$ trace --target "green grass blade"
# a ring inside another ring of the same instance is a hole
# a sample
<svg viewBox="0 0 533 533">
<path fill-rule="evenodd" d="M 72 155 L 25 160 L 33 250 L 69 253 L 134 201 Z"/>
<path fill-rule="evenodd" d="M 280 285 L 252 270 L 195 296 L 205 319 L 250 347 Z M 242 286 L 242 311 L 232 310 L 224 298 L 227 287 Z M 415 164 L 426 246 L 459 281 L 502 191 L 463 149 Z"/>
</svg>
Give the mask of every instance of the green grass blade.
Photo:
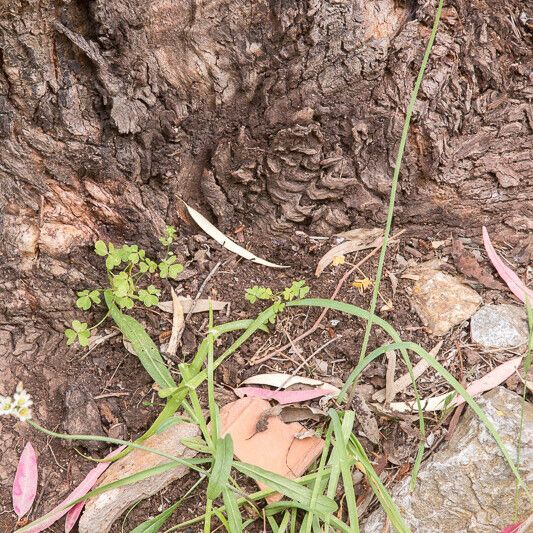
<svg viewBox="0 0 533 533">
<path fill-rule="evenodd" d="M 335 439 L 334 447 L 340 467 L 344 488 L 351 530 L 355 533 L 359 533 L 359 523 L 356 505 L 356 499 L 353 482 L 350 460 L 347 451 L 347 441 L 337 413 L 334 409 L 330 409 L 329 414 L 333 427 Z M 345 412 L 345 420 L 350 420 L 351 424 L 349 428 L 348 436 L 352 434 L 352 430 L 355 414 L 352 412 Z"/>
<path fill-rule="evenodd" d="M 370 319 L 367 323 L 359 359 L 360 360 L 365 356 L 374 319 L 374 314 L 376 309 L 383 270 L 388 243 L 388 239 L 391 231 L 394 212 L 394 208 L 396 195 L 400 172 L 407 140 L 412 116 L 417 99 L 418 94 L 438 29 L 443 4 L 443 0 L 439 0 L 432 29 L 412 92 L 405 117 L 392 179 L 387 216 L 382 245 L 380 253 L 371 302 L 370 309 Z"/>
<path fill-rule="evenodd" d="M 290 510 L 292 511 L 300 509 L 306 511 L 308 507 L 297 502 L 293 501 L 280 501 L 270 505 L 265 508 L 265 513 L 278 513 L 281 511 Z M 352 529 L 346 524 L 336 517 L 334 514 L 330 513 L 329 515 L 325 515 L 322 519 L 327 516 L 332 526 L 336 532 L 339 531 L 346 533 L 353 533 Z M 314 528 L 318 521 L 318 515 L 313 517 L 312 527 Z M 291 522 L 291 533 L 293 530 Z"/>
<path fill-rule="evenodd" d="M 270 526 L 272 533 L 279 533 L 279 526 L 273 516 L 269 515 L 268 517 L 267 515 L 267 520 Z"/>
<path fill-rule="evenodd" d="M 242 533 L 243 529 L 243 523 L 242 518 L 236 496 L 229 488 L 225 488 L 222 492 L 224 504 L 228 520 L 228 529 L 230 533 Z"/>
<path fill-rule="evenodd" d="M 333 429 L 331 424 L 330 424 L 326 433 L 324 446 L 317 471 L 317 476 L 313 484 L 311 501 L 309 513 L 305 518 L 309 520 L 302 524 L 301 531 L 305 533 L 311 532 L 312 518 L 315 511 L 316 501 L 319 495 L 323 493 L 325 488 L 322 479 L 325 478 L 325 473 L 326 462 L 331 444 L 331 441 Z"/>
<path fill-rule="evenodd" d="M 230 476 L 233 460 L 233 443 L 230 435 L 228 433 L 223 439 L 219 439 L 216 441 L 215 450 L 213 458 L 213 465 L 207 489 L 207 497 L 212 500 L 215 500 L 221 494 L 228 482 Z"/>
<path fill-rule="evenodd" d="M 203 482 L 205 476 L 201 476 L 180 499 L 158 515 L 140 524 L 129 533 L 157 533 L 165 523 L 172 515 L 176 510 L 184 501 L 187 497 L 195 491 L 199 484 Z"/>
<path fill-rule="evenodd" d="M 471 408 L 486 428 L 497 444 L 502 454 L 512 471 L 519 484 L 533 503 L 533 499 L 527 486 L 522 479 L 516 466 L 506 447 L 493 424 L 470 394 L 466 390 L 433 356 L 417 344 L 410 342 L 401 342 L 382 346 L 374 351 L 363 359 L 352 373 L 355 380 L 368 364 L 382 354 L 388 351 L 406 349 L 413 351 L 428 362 L 430 366 L 436 370 L 465 401 Z"/>
<path fill-rule="evenodd" d="M 149 519 L 135 527 L 130 533 L 157 533 L 167 520 L 171 517 L 174 512 L 179 506 L 179 502 L 175 502 L 174 504 L 158 515 L 150 519 Z"/>
<path fill-rule="evenodd" d="M 362 446 L 356 436 L 352 433 L 348 441 L 348 448 L 349 452 L 355 459 L 358 465 L 365 475 L 370 486 L 390 521 L 395 531 L 399 533 L 411 533 L 409 526 L 404 521 L 395 503 L 376 472 L 373 467 Z"/>
<path fill-rule="evenodd" d="M 274 490 L 283 494 L 301 505 L 308 510 L 310 506 L 312 493 L 309 489 L 283 476 L 268 471 L 250 464 L 239 462 L 235 462 L 234 467 L 242 473 L 256 480 L 265 484 Z M 337 505 L 334 500 L 320 495 L 316 500 L 315 504 L 316 512 L 322 515 L 326 515 L 337 511 Z"/>
<path fill-rule="evenodd" d="M 425 437 L 425 423 L 416 381 L 413 372 L 413 367 L 406 349 L 401 348 L 400 352 L 410 375 L 416 401 L 419 421 L 420 439 L 417 455 L 415 461 L 415 465 L 413 469 L 411 487 L 413 488 L 416 480 L 416 476 L 423 457 Z M 368 321 L 372 316 L 369 312 L 354 305 L 327 299 L 304 299 L 287 303 L 286 306 L 313 306 L 334 309 L 351 315 L 356 316 Z M 401 343 L 400 336 L 392 326 L 384 320 L 378 317 L 374 317 L 374 322 L 380 327 L 396 342 Z M 342 402 L 346 395 L 350 386 L 355 380 L 353 371 L 344 385 L 338 397 L 338 401 Z"/>
<path fill-rule="evenodd" d="M 104 295 L 106 303 L 109 309 L 110 315 L 126 339 L 130 342 L 133 349 L 145 369 L 155 382 L 162 388 L 171 387 L 175 387 L 176 384 L 163 360 L 158 348 L 140 323 L 132 317 L 124 314 L 120 311 L 114 302 L 111 291 L 105 291 Z"/>
</svg>

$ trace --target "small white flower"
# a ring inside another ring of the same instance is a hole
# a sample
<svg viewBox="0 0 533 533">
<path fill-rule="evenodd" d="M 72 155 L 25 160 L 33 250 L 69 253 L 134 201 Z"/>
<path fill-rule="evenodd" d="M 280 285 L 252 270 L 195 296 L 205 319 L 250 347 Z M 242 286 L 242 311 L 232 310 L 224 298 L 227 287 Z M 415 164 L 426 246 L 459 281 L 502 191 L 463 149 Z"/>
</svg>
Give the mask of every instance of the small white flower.
<svg viewBox="0 0 533 533">
<path fill-rule="evenodd" d="M 16 409 L 29 408 L 33 403 L 29 394 L 24 388 L 22 382 L 19 382 L 17 386 L 16 391 L 13 397 L 13 408 Z"/>
<path fill-rule="evenodd" d="M 13 414 L 23 422 L 27 421 L 27 420 L 31 419 L 32 415 L 31 410 L 29 407 L 25 406 L 24 407 L 20 407 L 15 410 L 14 410 Z"/>
<path fill-rule="evenodd" d="M 13 414 L 13 401 L 11 397 L 0 396 L 0 415 L 9 415 Z"/>
<path fill-rule="evenodd" d="M 13 407 L 16 408 L 30 407 L 33 403 L 30 396 L 26 391 L 21 391 L 23 392 L 18 392 L 14 394 L 13 399 Z"/>
<path fill-rule="evenodd" d="M 0 396 L 0 415 L 12 415 L 24 422 L 30 419 L 32 415 L 30 407 L 34 404 L 28 392 L 24 388 L 21 381 L 17 386 L 15 394 L 11 397 Z"/>
</svg>

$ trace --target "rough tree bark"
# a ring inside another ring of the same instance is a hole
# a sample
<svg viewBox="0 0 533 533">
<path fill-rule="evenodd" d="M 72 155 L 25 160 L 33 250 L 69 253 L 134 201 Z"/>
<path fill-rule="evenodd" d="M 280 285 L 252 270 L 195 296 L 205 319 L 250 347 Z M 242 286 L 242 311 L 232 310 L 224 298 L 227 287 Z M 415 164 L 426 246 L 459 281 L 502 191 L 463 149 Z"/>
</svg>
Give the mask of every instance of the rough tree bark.
<svg viewBox="0 0 533 533">
<path fill-rule="evenodd" d="M 2 38 L 0 61 L 0 180 L 1 228 L 0 255 L 0 366 L 6 390 L 16 379 L 13 361 L 46 377 L 66 357 L 60 334 L 66 309 L 72 308 L 72 290 L 98 277 L 85 248 L 98 238 L 121 240 L 130 237 L 146 245 L 166 222 L 176 222 L 180 197 L 210 212 L 222 230 L 243 220 L 247 225 L 280 237 L 297 226 L 313 234 L 329 234 L 346 227 L 381 222 L 405 110 L 434 15 L 437 0 L 152 0 L 4 0 L 0 2 Z M 533 244 L 523 248 L 525 234 L 533 229 L 531 35 L 533 14 L 525 1 L 449 0 L 443 12 L 441 26 L 417 104 L 401 179 L 396 222 L 421 232 L 427 224 L 478 236 L 482 223 L 494 228 L 494 240 L 523 244 L 516 254 L 518 261 L 530 260 Z"/>
</svg>

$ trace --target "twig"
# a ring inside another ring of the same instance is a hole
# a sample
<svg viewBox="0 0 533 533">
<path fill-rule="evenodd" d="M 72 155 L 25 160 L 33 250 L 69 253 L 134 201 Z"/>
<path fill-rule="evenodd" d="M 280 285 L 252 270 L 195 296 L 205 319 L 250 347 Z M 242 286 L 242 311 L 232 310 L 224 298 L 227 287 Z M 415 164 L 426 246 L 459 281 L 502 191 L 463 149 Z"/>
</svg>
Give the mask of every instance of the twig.
<svg viewBox="0 0 533 533">
<path fill-rule="evenodd" d="M 333 293 L 330 298 L 331 300 L 335 299 L 346 280 L 352 275 L 354 271 L 375 255 L 381 248 L 376 247 L 360 261 L 356 264 L 347 272 L 343 276 L 339 281 Z M 316 331 L 327 314 L 329 309 L 325 308 L 311 328 L 291 341 L 295 344 L 299 342 Z M 251 363 L 256 364 L 261 363 L 288 349 L 292 346 L 292 343 L 288 343 L 275 351 L 268 354 L 258 359 L 253 358 Z M 398 232 L 395 236 L 391 237 L 390 242 L 396 239 L 405 232 L 405 229 Z"/>
<path fill-rule="evenodd" d="M 392 350 L 393 351 L 386 352 L 387 361 L 386 378 L 385 397 L 385 401 L 388 405 L 394 397 L 395 393 L 394 388 L 394 379 L 396 367 L 396 351 Z"/>
<path fill-rule="evenodd" d="M 99 346 L 108 340 L 118 335 L 119 335 L 119 331 L 115 331 L 113 332 L 100 338 L 96 340 L 95 340 L 94 344 L 80 359 L 79 357 L 79 361 L 81 361 L 86 358 L 89 354 Z M 73 359 L 69 361 L 70 362 L 74 361 L 73 360 Z"/>
<path fill-rule="evenodd" d="M 184 321 L 188 321 L 194 309 L 194 304 L 200 297 L 205 287 L 209 281 L 215 274 L 220 267 L 221 267 L 223 263 L 219 261 L 213 268 L 206 277 L 200 287 L 194 299 L 190 309 Z"/>
<path fill-rule="evenodd" d="M 93 400 L 97 400 L 112 397 L 121 397 L 128 396 L 131 394 L 128 392 L 113 392 L 115 393 L 111 393 L 103 394 L 93 397 Z"/>
<path fill-rule="evenodd" d="M 408 372 L 396 380 L 393 385 L 391 402 L 395 395 L 403 391 L 411 382 L 411 378 Z M 425 359 L 421 359 L 413 368 L 413 374 L 416 381 L 429 367 L 429 365 Z M 382 402 L 386 400 L 386 389 L 378 391 L 373 395 L 372 399 L 379 402 Z M 437 355 L 444 341 L 440 341 L 429 353 L 434 357 Z"/>
</svg>

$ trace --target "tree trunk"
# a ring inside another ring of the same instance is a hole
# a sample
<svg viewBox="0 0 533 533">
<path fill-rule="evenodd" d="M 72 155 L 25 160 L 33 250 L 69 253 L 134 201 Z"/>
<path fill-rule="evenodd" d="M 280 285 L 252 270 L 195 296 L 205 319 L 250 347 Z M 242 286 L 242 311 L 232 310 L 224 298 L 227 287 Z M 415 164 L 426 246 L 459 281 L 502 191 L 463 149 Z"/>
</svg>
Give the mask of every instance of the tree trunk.
<svg viewBox="0 0 533 533">
<path fill-rule="evenodd" d="M 73 301 L 73 290 L 88 286 L 100 276 L 86 248 L 99 238 L 120 242 L 130 239 L 148 246 L 166 223 L 178 223 L 181 198 L 211 215 L 222 230 L 244 223 L 259 234 L 281 237 L 298 228 L 313 234 L 329 235 L 344 228 L 382 224 L 404 115 L 436 9 L 437 0 L 152 0 L 5 0 L 0 5 L 2 43 L 0 71 L 1 287 L 0 393 L 8 393 L 18 377 L 30 372 L 46 376 L 67 357 L 61 333 Z M 447 236 L 453 231 L 478 238 L 482 224 L 492 227 L 495 240 L 523 246 L 515 251 L 518 262 L 530 260 L 533 241 L 524 250 L 525 234 L 533 229 L 533 124 L 531 70 L 531 20 L 526 1 L 452 0 L 447 3 L 413 118 L 400 184 L 395 223 L 423 234 L 427 225 Z M 16 442 L 5 442 L 4 451 Z"/>
</svg>

